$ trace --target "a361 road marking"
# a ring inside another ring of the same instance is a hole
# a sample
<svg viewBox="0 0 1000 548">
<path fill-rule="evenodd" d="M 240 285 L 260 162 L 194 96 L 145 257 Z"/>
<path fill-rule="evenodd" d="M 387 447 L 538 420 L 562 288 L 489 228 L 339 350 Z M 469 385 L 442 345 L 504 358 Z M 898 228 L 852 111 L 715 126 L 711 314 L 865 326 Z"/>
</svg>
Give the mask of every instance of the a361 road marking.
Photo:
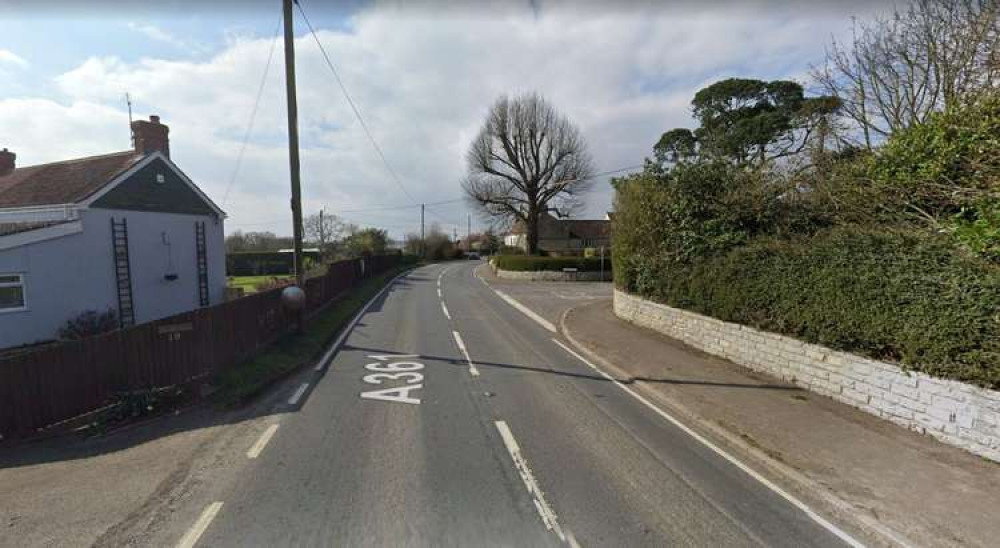
<svg viewBox="0 0 1000 548">
<path fill-rule="evenodd" d="M 365 369 L 372 372 L 363 377 L 362 381 L 369 384 L 381 385 L 387 381 L 398 386 L 359 393 L 361 398 L 417 405 L 422 402 L 419 398 L 411 396 L 411 392 L 422 388 L 423 374 L 418 372 L 424 368 L 424 364 L 413 360 L 418 355 L 368 355 L 367 357 L 376 361 L 364 365 Z M 401 380 L 403 385 L 397 385 Z"/>
</svg>

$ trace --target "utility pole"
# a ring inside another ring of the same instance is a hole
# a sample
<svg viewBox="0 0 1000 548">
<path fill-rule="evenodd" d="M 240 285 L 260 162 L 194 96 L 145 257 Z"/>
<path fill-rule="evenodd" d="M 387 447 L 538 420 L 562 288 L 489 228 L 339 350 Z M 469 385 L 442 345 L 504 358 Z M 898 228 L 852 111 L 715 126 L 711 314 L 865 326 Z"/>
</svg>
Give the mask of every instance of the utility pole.
<svg viewBox="0 0 1000 548">
<path fill-rule="evenodd" d="M 467 226 L 466 251 L 471 252 L 471 214 L 467 214 L 467 218 L 468 223 Z"/>
<path fill-rule="evenodd" d="M 294 267 L 297 287 L 304 290 L 303 254 L 302 245 L 302 223 L 299 150 L 297 118 L 297 105 L 295 75 L 294 33 L 293 26 L 293 0 L 283 0 L 284 42 L 289 150 L 289 158 L 291 185 L 291 205 L 293 217 L 294 255 Z M 300 331 L 304 329 L 304 305 L 299 311 L 299 327 Z"/>
<path fill-rule="evenodd" d="M 421 258 L 426 258 L 425 232 L 425 208 L 424 204 L 421 204 Z"/>
<path fill-rule="evenodd" d="M 319 212 L 319 229 L 318 227 L 319 234 L 320 256 L 321 261 L 322 259 L 325 245 L 324 222 L 324 212 L 322 208 Z"/>
</svg>

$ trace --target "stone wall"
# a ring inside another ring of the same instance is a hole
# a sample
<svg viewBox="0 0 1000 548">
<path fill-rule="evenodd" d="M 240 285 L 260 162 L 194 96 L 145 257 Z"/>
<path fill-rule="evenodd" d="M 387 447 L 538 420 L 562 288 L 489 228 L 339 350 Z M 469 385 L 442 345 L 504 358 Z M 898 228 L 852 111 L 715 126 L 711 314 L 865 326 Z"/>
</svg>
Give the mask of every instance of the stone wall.
<svg viewBox="0 0 1000 548">
<path fill-rule="evenodd" d="M 912 430 L 931 435 L 939 440 L 1000 463 L 1000 392 L 954 381 L 938 379 L 919 372 L 908 372 L 895 365 L 803 342 L 796 339 L 720 320 L 646 300 L 615 289 L 614 309 L 617 316 L 632 323 L 658 331 L 708 353 L 722 357 L 753 370 L 769 374 L 809 390 L 832 398 Z"/>
<path fill-rule="evenodd" d="M 611 281 L 612 275 L 610 269 L 603 272 L 603 280 L 601 271 L 587 272 L 536 271 L 511 271 L 494 268 L 497 277 L 503 279 L 538 281 Z"/>
</svg>

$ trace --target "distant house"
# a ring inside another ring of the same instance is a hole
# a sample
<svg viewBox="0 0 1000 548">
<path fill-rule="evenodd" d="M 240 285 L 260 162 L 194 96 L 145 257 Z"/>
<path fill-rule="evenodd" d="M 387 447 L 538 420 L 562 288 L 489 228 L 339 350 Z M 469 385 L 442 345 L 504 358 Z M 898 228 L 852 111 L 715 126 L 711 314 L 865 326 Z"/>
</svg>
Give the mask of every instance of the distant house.
<svg viewBox="0 0 1000 548">
<path fill-rule="evenodd" d="M 0 153 L 0 349 L 54 339 L 66 321 L 84 312 L 114 310 L 122 327 L 142 323 L 224 301 L 225 289 L 224 213 L 170 159 L 168 131 L 156 115 L 133 123 L 134 150 L 25 167 L 15 167 L 15 154 L 4 148 Z"/>
<path fill-rule="evenodd" d="M 596 220 L 558 219 L 545 212 L 539 219 L 539 238 L 538 247 L 543 251 L 556 254 L 582 254 L 586 248 L 610 248 L 611 223 L 610 219 Z M 505 245 L 527 251 L 527 239 L 525 225 L 519 221 L 513 225 L 511 231 L 503 237 Z"/>
</svg>

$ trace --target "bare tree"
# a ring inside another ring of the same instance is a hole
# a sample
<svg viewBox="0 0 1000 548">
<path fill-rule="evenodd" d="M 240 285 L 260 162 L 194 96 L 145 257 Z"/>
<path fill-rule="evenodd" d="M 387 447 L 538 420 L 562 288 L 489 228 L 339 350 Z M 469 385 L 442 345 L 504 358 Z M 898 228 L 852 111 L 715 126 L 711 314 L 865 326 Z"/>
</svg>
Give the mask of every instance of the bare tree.
<svg viewBox="0 0 1000 548">
<path fill-rule="evenodd" d="M 593 167 L 586 145 L 578 129 L 536 92 L 513 98 L 503 96 L 496 101 L 489 111 L 486 121 L 467 154 L 468 174 L 463 186 L 470 199 L 485 213 L 503 222 L 522 222 L 526 230 L 528 252 L 534 254 L 538 249 L 538 227 L 540 215 L 551 210 L 564 217 L 582 205 L 581 196 L 589 188 Z"/>
<path fill-rule="evenodd" d="M 303 221 L 303 226 L 306 238 L 310 241 L 316 243 L 320 250 L 324 254 L 329 253 L 333 243 L 338 240 L 345 230 L 345 225 L 337 216 L 326 214 L 322 211 L 318 213 L 310 215 Z"/>
<path fill-rule="evenodd" d="M 896 10 L 889 16 L 880 16 L 869 22 L 855 22 L 852 40 L 847 45 L 834 40 L 828 50 L 825 65 L 813 68 L 812 75 L 822 91 L 841 99 L 841 112 L 859 132 L 862 144 L 870 149 L 881 139 L 896 131 L 925 121 L 929 114 L 975 98 L 980 91 L 995 89 L 1000 81 L 1000 28 L 998 24 L 999 0 L 916 0 L 903 11 Z"/>
</svg>

